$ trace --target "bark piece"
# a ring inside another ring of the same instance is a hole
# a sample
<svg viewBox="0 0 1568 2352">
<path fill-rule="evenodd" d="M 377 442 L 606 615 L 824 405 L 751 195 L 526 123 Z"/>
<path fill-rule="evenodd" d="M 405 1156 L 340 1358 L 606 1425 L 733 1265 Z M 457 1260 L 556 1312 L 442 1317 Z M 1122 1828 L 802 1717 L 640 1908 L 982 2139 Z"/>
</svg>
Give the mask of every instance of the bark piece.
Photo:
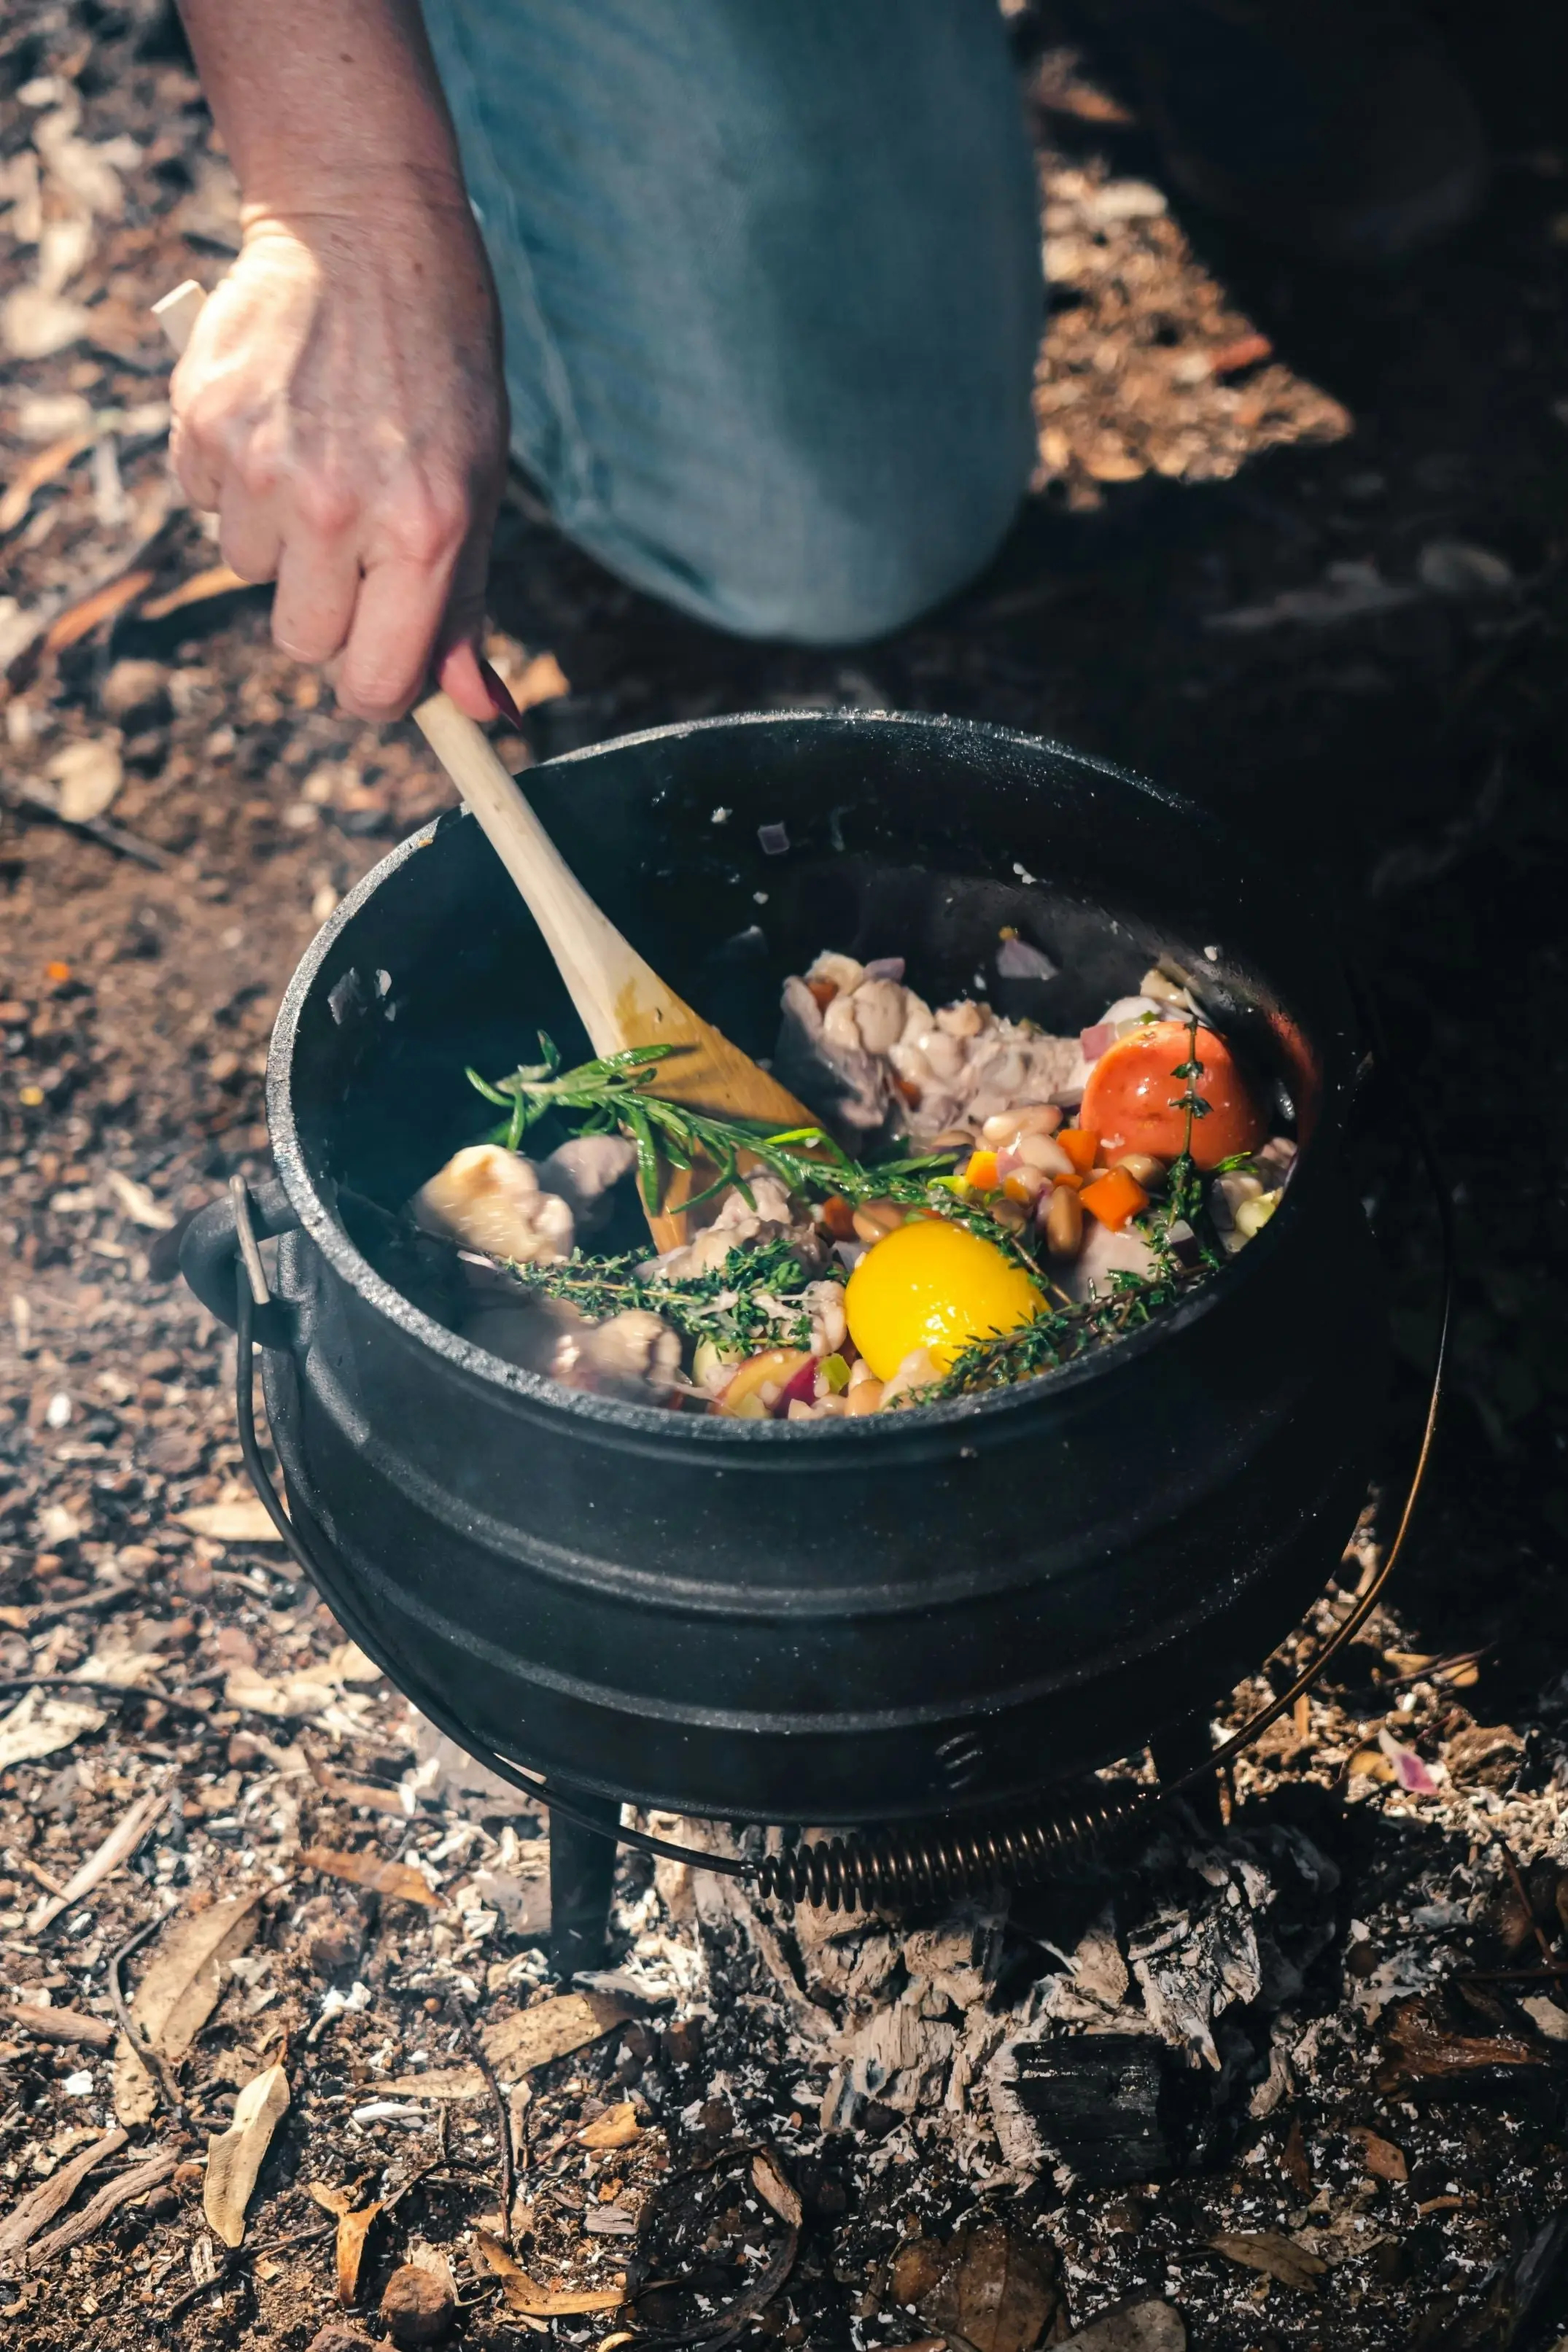
<svg viewBox="0 0 1568 2352">
<path fill-rule="evenodd" d="M 232 2249 L 243 2240 L 247 2208 L 276 2126 L 289 2103 L 289 2085 L 282 2066 L 276 2064 L 252 2079 L 239 2093 L 228 2130 L 210 2138 L 203 2202 L 204 2215 L 215 2234 Z"/>
<path fill-rule="evenodd" d="M 1052 2162 L 1067 2167 L 1075 2180 L 1092 2187 L 1168 2177 L 1180 2163 L 1183 2141 L 1175 2116 L 1164 2044 L 1153 2036 L 1095 2032 L 1070 2039 L 1004 2043 L 987 2071 L 993 2113 L 1004 2154 L 1010 2163 L 1035 2173 Z"/>
<path fill-rule="evenodd" d="M 68 2204 L 80 2183 L 96 2166 L 108 2159 L 126 2145 L 128 2135 L 123 2129 L 112 2128 L 58 2168 L 55 2173 L 26 2195 L 0 2223 L 0 2259 L 10 2258 L 21 2251 Z"/>
<path fill-rule="evenodd" d="M 27 2256 L 27 2268 L 36 2270 L 60 2252 L 90 2238 L 117 2210 L 170 2178 L 179 2160 L 177 2149 L 159 2151 L 143 2163 L 104 2185 L 81 2210 L 33 2245 Z"/>
<path fill-rule="evenodd" d="M 84 2045 L 99 2049 L 108 2049 L 115 2040 L 115 2027 L 108 2021 L 70 2010 L 40 2007 L 35 2003 L 17 2003 L 0 2014 L 0 2025 L 26 2032 L 37 2040 L 63 2045 Z"/>
</svg>

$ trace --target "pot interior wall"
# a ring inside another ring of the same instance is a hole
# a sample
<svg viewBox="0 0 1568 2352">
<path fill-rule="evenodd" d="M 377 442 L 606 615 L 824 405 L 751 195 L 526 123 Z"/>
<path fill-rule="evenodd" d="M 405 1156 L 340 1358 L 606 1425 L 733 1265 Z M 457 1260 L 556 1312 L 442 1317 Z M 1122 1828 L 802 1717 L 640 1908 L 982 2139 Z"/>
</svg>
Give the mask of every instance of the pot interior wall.
<svg viewBox="0 0 1568 2352">
<path fill-rule="evenodd" d="M 1331 951 L 1284 879 L 1266 876 L 1191 806 L 1067 752 L 955 722 L 868 719 L 847 725 L 840 714 L 668 730 L 531 771 L 527 787 L 551 833 L 612 918 L 691 1001 L 754 1056 L 773 1051 L 782 980 L 828 946 L 861 956 L 906 955 L 911 982 L 934 1003 L 968 992 L 1056 1031 L 1075 1031 L 1163 955 L 1193 975 L 1205 1006 L 1296 1104 L 1304 1134 L 1345 1082 L 1350 1018 Z M 546 1028 L 569 1060 L 588 1047 L 535 929 L 474 823 L 453 814 L 384 877 L 332 942 L 300 1013 L 290 1108 L 310 1171 L 394 1207 L 493 1117 L 463 1076 L 465 1062 L 491 1076 L 538 1057 L 537 1030 Z M 1043 950 L 1059 968 L 1046 982 L 1000 979 L 994 959 L 1005 926 Z M 758 828 L 784 826 L 789 847 L 768 854 Z"/>
</svg>

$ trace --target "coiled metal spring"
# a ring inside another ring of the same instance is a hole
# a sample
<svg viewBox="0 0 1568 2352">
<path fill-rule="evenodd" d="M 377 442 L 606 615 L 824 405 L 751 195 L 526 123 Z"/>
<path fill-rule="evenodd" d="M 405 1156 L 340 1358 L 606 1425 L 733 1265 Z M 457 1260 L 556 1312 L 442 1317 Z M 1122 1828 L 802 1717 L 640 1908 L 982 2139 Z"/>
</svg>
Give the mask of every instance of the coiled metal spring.
<svg viewBox="0 0 1568 2352">
<path fill-rule="evenodd" d="M 1029 1822 L 952 1822 L 814 1841 L 763 1856 L 748 1873 L 758 1893 L 795 1905 L 805 1903 L 831 1911 L 922 1906 L 987 1892 L 995 1886 L 1025 1887 L 1038 1884 L 1058 1862 L 1147 1817 L 1153 1792 L 1141 1788 L 1089 1802 L 1070 1812 Z"/>
</svg>

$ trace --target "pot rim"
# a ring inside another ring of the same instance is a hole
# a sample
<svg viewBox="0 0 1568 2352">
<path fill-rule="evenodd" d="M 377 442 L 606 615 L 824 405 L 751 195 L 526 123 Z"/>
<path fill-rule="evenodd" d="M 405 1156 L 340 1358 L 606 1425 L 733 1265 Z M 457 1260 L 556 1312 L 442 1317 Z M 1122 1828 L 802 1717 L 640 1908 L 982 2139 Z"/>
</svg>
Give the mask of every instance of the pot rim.
<svg viewBox="0 0 1568 2352">
<path fill-rule="evenodd" d="M 1184 1333 L 1238 1297 L 1241 1284 L 1260 1278 L 1296 1233 L 1306 1195 L 1316 1192 L 1322 1152 L 1304 1149 L 1276 1214 L 1247 1247 L 1169 1314 L 1037 1379 L 903 1412 L 818 1421 L 763 1421 L 682 1413 L 576 1391 L 503 1360 L 436 1321 L 384 1279 L 359 1250 L 307 1167 L 293 1112 L 292 1066 L 300 1017 L 322 966 L 340 938 L 384 881 L 468 812 L 447 807 L 392 848 L 339 904 L 300 957 L 280 1003 L 270 1041 L 266 1090 L 268 1130 L 277 1172 L 302 1228 L 335 1274 L 365 1305 L 468 1377 L 551 1412 L 590 1424 L 630 1451 L 652 1450 L 668 1460 L 671 1446 L 725 1449 L 739 1468 L 746 1453 L 761 1449 L 776 1460 L 780 1444 L 873 1448 L 930 1433 L 942 1453 L 951 1432 L 982 1419 L 991 1423 L 1053 1399 L 1068 1397 L 1142 1361 L 1151 1349 Z M 1109 760 L 1023 730 L 943 714 L 809 709 L 745 712 L 677 722 L 605 740 L 540 763 L 553 770 L 647 743 L 677 741 L 699 732 L 795 722 L 843 730 L 885 724 L 962 732 L 1030 753 L 1049 752 L 1145 794 L 1211 834 L 1243 847 L 1255 863 L 1278 873 L 1268 855 L 1187 796 Z M 1325 1071 L 1316 1129 L 1326 1139 L 1342 1132 L 1352 1089 L 1342 1068 Z M 1300 896 L 1300 887 L 1279 873 L 1280 882 Z"/>
</svg>

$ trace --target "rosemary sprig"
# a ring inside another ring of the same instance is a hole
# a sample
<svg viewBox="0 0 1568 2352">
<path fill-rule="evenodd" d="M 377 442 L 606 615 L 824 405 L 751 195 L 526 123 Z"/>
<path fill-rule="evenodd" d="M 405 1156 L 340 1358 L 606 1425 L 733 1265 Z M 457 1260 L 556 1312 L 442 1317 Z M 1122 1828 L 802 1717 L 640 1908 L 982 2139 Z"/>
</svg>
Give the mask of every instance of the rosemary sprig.
<svg viewBox="0 0 1568 2352">
<path fill-rule="evenodd" d="M 712 1181 L 681 1205 L 689 1210 L 731 1186 L 755 1206 L 741 1161 L 753 1160 L 792 1192 L 812 1199 L 836 1194 L 854 1204 L 883 1199 L 925 1208 L 981 1233 L 1037 1278 L 1041 1269 L 1011 1233 L 974 1202 L 955 1195 L 944 1186 L 955 1155 L 951 1151 L 872 1162 L 856 1161 L 819 1126 L 781 1130 L 760 1121 L 724 1118 L 699 1111 L 653 1091 L 659 1065 L 679 1047 L 658 1045 L 629 1048 L 563 1073 L 554 1043 L 541 1032 L 542 1063 L 522 1066 L 492 1085 L 469 1067 L 466 1076 L 483 1097 L 510 1113 L 489 1139 L 515 1151 L 531 1127 L 551 1111 L 581 1114 L 580 1133 L 622 1129 L 637 1147 L 640 1194 L 650 1213 L 657 1213 L 662 1196 L 660 1159 L 681 1170 L 705 1160 L 718 1171 Z"/>
<path fill-rule="evenodd" d="M 656 1214 L 661 1200 L 660 1158 L 679 1170 L 705 1159 L 718 1171 L 713 1181 L 682 1205 L 689 1209 L 733 1185 L 753 1204 L 740 1162 L 742 1154 L 755 1160 L 792 1191 L 838 1189 L 862 1172 L 819 1126 L 781 1131 L 762 1121 L 718 1118 L 652 1091 L 658 1065 L 681 1048 L 658 1044 L 628 1048 L 562 1073 L 559 1054 L 552 1040 L 541 1031 L 542 1064 L 523 1066 L 492 1085 L 469 1067 L 468 1079 L 485 1098 L 509 1110 L 508 1121 L 490 1139 L 515 1151 L 530 1128 L 549 1111 L 585 1112 L 580 1132 L 623 1128 L 637 1147 L 639 1186 L 646 1209 Z M 831 1166 L 832 1182 L 824 1186 L 826 1168 Z"/>
<path fill-rule="evenodd" d="M 594 1258 L 576 1253 L 564 1262 L 509 1264 L 509 1270 L 527 1289 L 571 1303 L 592 1322 L 634 1308 L 645 1308 L 658 1314 L 689 1340 L 708 1339 L 743 1356 L 766 1346 L 808 1344 L 811 1317 L 802 1299 L 803 1270 L 793 1244 L 781 1236 L 762 1244 L 736 1246 L 719 1267 L 684 1277 L 638 1274 L 639 1253 Z"/>
</svg>

